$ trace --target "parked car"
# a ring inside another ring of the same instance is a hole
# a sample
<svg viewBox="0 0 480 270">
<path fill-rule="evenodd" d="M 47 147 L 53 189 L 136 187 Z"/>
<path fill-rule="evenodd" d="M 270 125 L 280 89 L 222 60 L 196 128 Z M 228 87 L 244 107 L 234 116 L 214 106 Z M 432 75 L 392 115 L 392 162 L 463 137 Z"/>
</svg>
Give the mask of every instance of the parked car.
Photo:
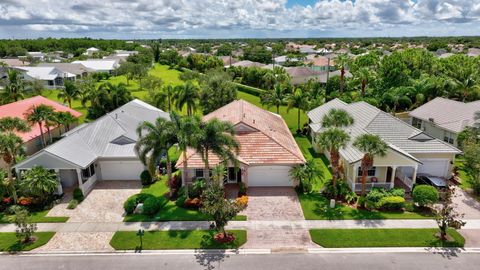
<svg viewBox="0 0 480 270">
<path fill-rule="evenodd" d="M 438 189 L 443 189 L 447 188 L 447 183 L 445 179 L 440 177 L 428 175 L 419 175 L 416 179 L 416 184 L 420 184 L 429 185 L 433 186 Z"/>
</svg>

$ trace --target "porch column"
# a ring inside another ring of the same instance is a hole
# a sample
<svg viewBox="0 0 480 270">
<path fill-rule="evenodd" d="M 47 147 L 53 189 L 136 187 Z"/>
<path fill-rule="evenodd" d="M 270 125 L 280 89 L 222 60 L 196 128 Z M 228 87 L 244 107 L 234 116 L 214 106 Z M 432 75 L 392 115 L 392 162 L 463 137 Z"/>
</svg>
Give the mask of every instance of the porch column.
<svg viewBox="0 0 480 270">
<path fill-rule="evenodd" d="M 57 193 L 59 194 L 63 194 L 63 189 L 61 184 L 60 171 L 59 169 L 54 169 L 55 173 L 57 177 L 58 182 L 57 189 Z"/>
<path fill-rule="evenodd" d="M 397 166 L 392 166 L 392 170 L 391 179 L 390 188 L 393 189 L 394 187 L 395 176 L 396 172 Z"/>
<path fill-rule="evenodd" d="M 418 164 L 416 164 L 414 168 L 413 174 L 412 179 L 413 177 L 412 181 L 412 185 L 416 183 L 416 179 L 418 167 Z"/>
<path fill-rule="evenodd" d="M 351 188 L 354 193 L 356 190 L 356 183 L 358 172 L 358 167 L 355 163 L 353 173 L 352 186 Z"/>
<path fill-rule="evenodd" d="M 85 195 L 85 189 L 84 191 L 82 180 L 81 169 L 76 168 L 78 169 L 76 169 L 77 174 L 78 186 L 82 191 Z"/>
</svg>

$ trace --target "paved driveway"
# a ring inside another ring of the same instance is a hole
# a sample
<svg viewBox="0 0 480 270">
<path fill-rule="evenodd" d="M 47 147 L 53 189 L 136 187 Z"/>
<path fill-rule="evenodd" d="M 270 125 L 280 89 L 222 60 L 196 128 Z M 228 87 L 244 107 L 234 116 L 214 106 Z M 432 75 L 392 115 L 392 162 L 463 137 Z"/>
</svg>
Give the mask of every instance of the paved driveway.
<svg viewBox="0 0 480 270">
<path fill-rule="evenodd" d="M 480 219 L 480 202 L 478 201 L 465 191 L 458 187 L 455 187 L 455 195 L 453 199 L 452 200 L 457 206 L 456 208 L 458 212 L 463 213 L 465 219 Z"/>
<path fill-rule="evenodd" d="M 245 212 L 249 220 L 304 220 L 304 218 L 300 203 L 296 193 L 293 188 L 287 187 L 250 187 L 247 194 L 249 198 L 248 206 Z"/>
</svg>

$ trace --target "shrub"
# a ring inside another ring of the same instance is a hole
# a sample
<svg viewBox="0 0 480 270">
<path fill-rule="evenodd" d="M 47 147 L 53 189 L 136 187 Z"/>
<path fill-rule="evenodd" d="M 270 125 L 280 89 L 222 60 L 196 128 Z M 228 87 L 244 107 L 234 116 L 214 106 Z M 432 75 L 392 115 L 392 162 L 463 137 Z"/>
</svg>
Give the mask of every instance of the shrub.
<svg viewBox="0 0 480 270">
<path fill-rule="evenodd" d="M 413 212 L 415 211 L 415 207 L 413 203 L 411 202 L 407 202 L 404 204 L 404 208 L 406 211 Z"/>
<path fill-rule="evenodd" d="M 247 191 L 245 183 L 241 182 L 240 181 L 239 186 L 238 197 L 241 197 L 247 194 Z"/>
<path fill-rule="evenodd" d="M 147 193 L 138 193 L 140 194 L 135 194 L 129 197 L 124 203 L 124 209 L 127 214 L 132 214 L 139 203 L 143 203 L 144 202 L 149 198 L 156 198 L 152 195 Z"/>
<path fill-rule="evenodd" d="M 248 196 L 244 196 L 246 195 L 242 196 L 236 199 L 237 206 L 238 204 L 239 206 L 244 208 L 245 207 L 248 205 Z"/>
<path fill-rule="evenodd" d="M 189 196 L 193 198 L 197 198 L 201 196 L 202 193 L 205 186 L 205 180 L 201 178 L 199 178 L 192 183 L 189 189 Z"/>
<path fill-rule="evenodd" d="M 376 204 L 377 203 L 383 198 L 389 195 L 387 193 L 385 190 L 386 189 L 376 188 L 372 188 L 372 189 L 366 196 L 368 203 Z"/>
<path fill-rule="evenodd" d="M 405 199 L 399 196 L 385 196 L 387 197 L 383 197 L 377 204 L 377 208 L 382 209 L 394 211 L 395 210 L 401 210 L 403 207 L 405 203 Z"/>
<path fill-rule="evenodd" d="M 151 216 L 155 214 L 159 211 L 161 206 L 159 200 L 155 197 L 148 197 L 143 203 L 142 213 L 146 215 L 147 215 Z"/>
<path fill-rule="evenodd" d="M 149 171 L 148 170 L 144 170 L 140 175 L 141 182 L 143 186 L 146 186 L 151 184 L 152 182 L 152 177 Z"/>
<path fill-rule="evenodd" d="M 388 192 L 390 196 L 396 196 L 404 198 L 405 196 L 405 190 L 401 188 L 395 188 L 388 191 Z"/>
<path fill-rule="evenodd" d="M 28 206 L 32 204 L 32 198 L 30 197 L 20 197 L 18 200 L 18 204 L 22 206 Z"/>
<path fill-rule="evenodd" d="M 351 193 L 351 189 L 345 181 L 338 179 L 336 183 L 338 197 L 343 198 L 347 195 Z M 333 198 L 334 196 L 333 181 L 331 180 L 326 183 L 324 187 L 323 194 L 328 198 Z"/>
<path fill-rule="evenodd" d="M 414 189 L 412 193 L 412 195 L 413 201 L 422 207 L 433 204 L 438 201 L 439 197 L 438 191 L 435 187 L 428 185 L 417 185 Z"/>
<path fill-rule="evenodd" d="M 78 201 L 74 199 L 73 199 L 71 200 L 70 200 L 68 204 L 67 209 L 75 209 L 77 207 L 78 203 Z"/>
<path fill-rule="evenodd" d="M 182 195 L 180 195 L 177 199 L 175 203 L 175 205 L 179 207 L 184 207 L 185 205 L 186 197 L 183 193 Z"/>
<path fill-rule="evenodd" d="M 26 210 L 26 208 L 22 206 L 18 205 L 13 205 L 9 207 L 8 207 L 5 212 L 6 214 L 11 215 L 15 214 L 17 212 L 24 210 Z"/>
<path fill-rule="evenodd" d="M 190 198 L 185 200 L 184 205 L 186 208 L 190 208 L 197 209 L 201 206 L 201 200 L 198 198 Z"/>
<path fill-rule="evenodd" d="M 32 242 L 33 238 L 32 237 L 35 232 L 37 229 L 37 224 L 35 223 L 29 223 L 28 220 L 29 213 L 27 210 L 23 209 L 16 212 L 15 213 L 14 222 L 16 226 L 16 236 L 20 243 L 27 243 Z"/>
<path fill-rule="evenodd" d="M 84 197 L 83 191 L 79 188 L 75 188 L 73 191 L 73 198 L 79 202 L 83 201 Z"/>
</svg>

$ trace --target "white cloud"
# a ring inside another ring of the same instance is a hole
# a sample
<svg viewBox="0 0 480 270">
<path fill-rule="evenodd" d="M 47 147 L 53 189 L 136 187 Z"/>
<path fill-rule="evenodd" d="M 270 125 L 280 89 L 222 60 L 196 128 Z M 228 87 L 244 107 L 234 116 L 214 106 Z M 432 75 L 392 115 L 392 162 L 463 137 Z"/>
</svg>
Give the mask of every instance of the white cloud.
<svg viewBox="0 0 480 270">
<path fill-rule="evenodd" d="M 480 21 L 480 0 L 350 0 L 318 0 L 314 5 L 287 7 L 287 0 L 103 0 L 72 0 L 68 1 L 46 0 L 1 0 L 0 5 L 0 26 L 15 30 L 17 35 L 22 35 L 22 29 L 29 29 L 28 35 L 45 36 L 60 36 L 64 33 L 76 33 L 80 36 L 92 36 L 131 37 L 132 35 L 140 37 L 203 37 L 273 36 L 322 34 L 339 36 L 352 35 L 358 36 L 379 35 L 404 35 L 421 34 L 424 29 L 429 34 L 444 34 L 445 29 L 451 29 L 451 24 L 474 24 Z M 452 34 L 469 34 L 453 32 Z M 468 31 L 476 30 L 469 27 Z"/>
</svg>

